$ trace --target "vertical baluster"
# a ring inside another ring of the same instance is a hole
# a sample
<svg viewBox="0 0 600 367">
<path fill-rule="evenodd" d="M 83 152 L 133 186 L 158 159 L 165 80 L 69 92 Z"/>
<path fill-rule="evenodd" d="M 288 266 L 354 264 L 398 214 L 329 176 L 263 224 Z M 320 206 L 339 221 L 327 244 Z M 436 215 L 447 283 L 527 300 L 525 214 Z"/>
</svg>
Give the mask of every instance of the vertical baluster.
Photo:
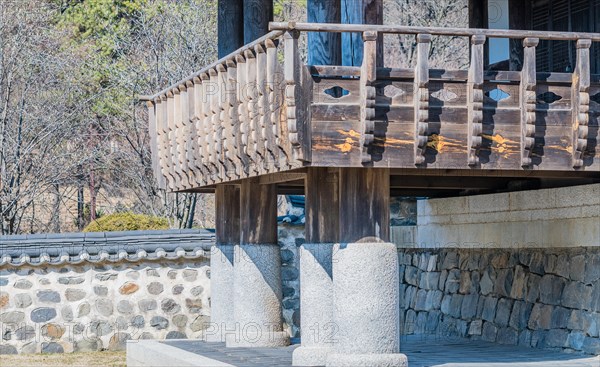
<svg viewBox="0 0 600 367">
<path fill-rule="evenodd" d="M 169 170 L 170 174 L 173 178 L 171 185 L 171 189 L 175 191 L 179 189 L 180 185 L 180 178 L 176 171 L 177 151 L 176 137 L 175 118 L 175 106 L 179 104 L 175 100 L 175 96 L 180 95 L 174 91 L 176 90 L 170 90 L 167 95 L 167 122 L 169 130 L 168 137 L 168 142 L 169 154 L 168 158 L 169 162 Z"/>
<path fill-rule="evenodd" d="M 159 128 L 161 131 L 161 165 L 163 173 L 166 179 L 165 183 L 168 188 L 173 189 L 175 180 L 171 173 L 170 164 L 170 148 L 171 146 L 169 137 L 170 131 L 168 123 L 169 110 L 168 103 L 168 98 L 166 94 L 160 95 L 161 106 L 160 121 Z"/>
<path fill-rule="evenodd" d="M 257 90 L 257 86 L 256 82 L 257 74 L 256 55 L 250 50 L 245 51 L 246 65 L 246 81 L 247 83 L 246 92 L 248 111 L 248 128 L 247 151 L 250 158 L 252 169 L 256 174 L 260 174 L 262 170 L 262 163 L 257 148 L 257 141 L 258 137 L 257 128 L 258 121 Z"/>
<path fill-rule="evenodd" d="M 262 157 L 262 163 L 261 167 L 263 172 L 268 172 L 273 160 L 273 156 L 267 148 L 268 144 L 267 139 L 268 135 L 266 131 L 267 129 L 268 119 L 270 118 L 268 102 L 267 85 L 267 58 L 266 49 L 263 43 L 255 46 L 257 70 L 257 77 L 256 81 L 257 91 L 257 96 L 256 137 L 256 141 L 255 141 L 257 153 Z"/>
<path fill-rule="evenodd" d="M 150 143 L 153 173 L 155 178 L 157 179 L 158 187 L 161 189 L 165 189 L 165 179 L 162 172 L 160 158 L 161 158 L 160 145 L 160 136 L 162 133 L 159 125 L 162 112 L 162 106 L 160 106 L 160 99 L 159 98 L 147 102 L 149 121 L 149 133 L 151 142 Z"/>
<path fill-rule="evenodd" d="M 370 145 L 374 141 L 375 119 L 375 103 L 376 91 L 374 84 L 376 79 L 377 39 L 377 32 L 369 31 L 363 32 L 364 47 L 363 60 L 361 69 L 360 84 L 360 101 L 361 115 L 362 131 L 360 139 L 361 153 L 361 159 L 362 163 L 367 163 L 371 161 L 371 155 L 369 152 Z"/>
<path fill-rule="evenodd" d="M 217 143 L 220 150 L 219 161 L 222 167 L 222 171 L 223 177 L 230 178 L 230 179 L 235 177 L 235 168 L 232 161 L 227 158 L 228 152 L 227 126 L 230 124 L 229 118 L 230 108 L 230 104 L 228 94 L 227 70 L 223 64 L 219 64 L 216 68 L 218 74 L 219 90 L 219 112 L 218 139 Z"/>
<path fill-rule="evenodd" d="M 277 56 L 277 45 L 275 40 L 266 40 L 267 54 L 267 81 L 269 97 L 269 109 L 270 115 L 267 128 L 267 140 L 274 158 L 275 167 L 279 168 L 281 164 L 280 160 L 286 153 L 281 143 L 280 136 L 280 119 L 282 99 L 282 92 L 284 87 L 281 68 Z"/>
<path fill-rule="evenodd" d="M 209 75 L 206 72 L 201 75 L 202 84 L 203 118 L 202 128 L 203 144 L 202 159 L 206 172 L 205 179 L 209 182 L 214 183 L 214 168 L 211 163 L 212 137 L 212 110 L 210 93 L 213 93 Z"/>
<path fill-rule="evenodd" d="M 248 176 L 249 172 L 249 158 L 247 152 L 248 137 L 249 131 L 247 97 L 247 71 L 246 60 L 243 55 L 236 55 L 238 88 L 237 94 L 239 126 L 236 130 L 237 139 L 236 140 L 238 157 L 242 163 L 242 169 L 241 173 L 245 176 Z"/>
<path fill-rule="evenodd" d="M 524 50 L 523 67 L 521 73 L 520 96 L 521 118 L 521 166 L 525 168 L 530 167 L 532 163 L 531 156 L 531 152 L 533 148 L 535 140 L 536 100 L 536 58 L 535 51 L 540 39 L 536 38 L 524 38 L 523 43 Z"/>
<path fill-rule="evenodd" d="M 213 175 L 213 180 L 218 182 L 222 172 L 222 166 L 220 163 L 221 149 L 220 112 L 220 94 L 218 72 L 214 69 L 209 70 L 211 90 L 210 96 L 211 116 L 209 132 L 211 133 L 210 138 L 210 160 L 211 164 L 214 168 Z"/>
<path fill-rule="evenodd" d="M 188 104 L 189 100 L 187 87 L 184 83 L 179 86 L 180 96 L 180 110 L 179 112 L 181 116 L 177 130 L 178 159 L 182 177 L 182 183 L 184 188 L 191 188 L 193 180 L 190 175 L 187 154 L 187 142 L 189 135 L 189 106 Z"/>
<path fill-rule="evenodd" d="M 185 139 L 186 141 L 186 157 L 190 179 L 193 179 L 192 186 L 199 185 L 200 172 L 198 167 L 196 165 L 195 155 L 196 141 L 196 123 L 197 119 L 195 111 L 195 85 L 192 80 L 188 80 L 185 84 L 187 89 L 187 105 L 188 109 L 187 116 L 187 126 Z"/>
<path fill-rule="evenodd" d="M 301 71 L 300 69 L 301 65 L 298 49 L 298 45 L 299 31 L 291 30 L 284 34 L 285 49 L 284 52 L 285 59 L 284 68 L 284 72 L 286 83 L 286 90 L 285 92 L 286 98 L 289 139 L 293 149 L 294 159 L 299 160 L 305 160 L 304 153 L 301 142 L 301 127 L 299 126 L 302 122 L 299 118 L 296 103 L 297 98 L 301 96 L 299 88 Z"/>
<path fill-rule="evenodd" d="M 468 142 L 468 166 L 476 166 L 478 163 L 477 153 L 480 148 L 482 143 L 482 139 L 481 135 L 483 131 L 482 123 L 483 121 L 483 94 L 484 72 L 483 64 L 484 62 L 484 44 L 486 40 L 486 35 L 473 35 L 471 38 L 471 61 L 469 70 L 468 81 L 468 132 L 467 136 Z"/>
<path fill-rule="evenodd" d="M 228 110 L 228 120 L 225 126 L 226 158 L 230 163 L 232 168 L 232 174 L 234 174 L 236 178 L 241 178 L 243 170 L 242 171 L 238 151 L 239 147 L 236 143 L 236 130 L 239 129 L 238 100 L 238 81 L 237 79 L 238 73 L 236 61 L 232 59 L 227 61 L 227 77 L 226 98 L 229 105 Z"/>
<path fill-rule="evenodd" d="M 590 77 L 590 54 L 591 40 L 587 39 L 579 39 L 576 44 L 577 58 L 577 64 L 573 75 L 572 90 L 572 117 L 573 129 L 572 166 L 577 169 L 582 168 L 584 164 L 583 159 L 587 146 L 588 133 L 589 111 L 590 95 L 589 97 Z"/>
<path fill-rule="evenodd" d="M 431 35 L 427 34 L 417 34 L 417 57 L 414 80 L 414 107 L 415 111 L 414 116 L 415 125 L 414 138 L 414 165 L 422 165 L 425 161 L 425 155 L 428 137 L 429 101 L 429 67 L 428 58 L 431 40 Z"/>
<path fill-rule="evenodd" d="M 194 111 L 194 126 L 195 130 L 193 134 L 193 146 L 195 165 L 199 171 L 196 175 L 196 179 L 198 184 L 203 186 L 207 184 L 206 178 L 207 172 L 203 162 L 202 156 L 204 147 L 204 113 L 203 109 L 204 105 L 202 100 L 203 96 L 202 91 L 202 82 L 200 77 L 193 77 L 194 89 L 193 97 Z"/>
</svg>

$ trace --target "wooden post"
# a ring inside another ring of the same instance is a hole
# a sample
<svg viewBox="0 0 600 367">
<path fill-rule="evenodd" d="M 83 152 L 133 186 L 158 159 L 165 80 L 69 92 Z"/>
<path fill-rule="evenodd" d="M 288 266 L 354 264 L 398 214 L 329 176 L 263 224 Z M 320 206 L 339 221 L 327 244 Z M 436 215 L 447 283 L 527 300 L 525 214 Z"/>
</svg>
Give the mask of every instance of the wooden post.
<svg viewBox="0 0 600 367">
<path fill-rule="evenodd" d="M 469 28 L 488 29 L 488 0 L 469 0 Z M 488 50 L 484 46 L 484 69 L 489 63 L 489 54 Z"/>
<path fill-rule="evenodd" d="M 283 147 L 280 143 L 279 137 L 280 127 L 279 129 L 282 98 L 282 80 L 283 82 L 281 67 L 278 60 L 277 50 L 277 46 L 273 40 L 267 40 L 265 44 L 267 49 L 267 62 L 266 91 L 268 95 L 266 106 L 266 113 L 264 125 L 264 138 L 267 145 L 267 149 L 272 154 L 273 160 L 273 165 L 276 169 L 280 167 L 280 156 L 285 153 Z"/>
<path fill-rule="evenodd" d="M 383 24 L 383 0 L 341 0 L 342 13 L 341 22 L 344 24 Z M 342 64 L 348 66 L 360 66 L 363 60 L 363 40 L 361 35 L 357 33 L 342 33 Z M 377 42 L 378 55 L 377 62 L 377 66 L 383 66 L 383 38 L 380 36 Z"/>
<path fill-rule="evenodd" d="M 255 149 L 261 157 L 261 172 L 267 172 L 272 162 L 272 157 L 267 149 L 265 128 L 271 115 L 266 112 L 269 110 L 269 104 L 267 90 L 267 59 L 266 48 L 264 44 L 259 44 L 255 46 L 256 58 L 256 89 L 257 95 L 255 109 L 256 114 L 255 119 L 255 128 L 254 133 Z"/>
<path fill-rule="evenodd" d="M 213 180 L 216 182 L 222 174 L 222 166 L 220 163 L 221 152 L 220 121 L 220 115 L 221 111 L 220 102 L 220 94 L 218 72 L 214 68 L 209 70 L 211 92 L 209 94 L 211 109 L 209 136 L 209 142 L 210 162 L 213 167 Z"/>
<path fill-rule="evenodd" d="M 262 171 L 262 162 L 257 143 L 257 124 L 259 123 L 258 119 L 257 90 L 257 63 L 256 56 L 253 50 L 248 50 L 245 52 L 246 66 L 246 76 L 245 97 L 247 100 L 247 130 L 246 134 L 247 148 L 247 152 L 250 159 L 251 170 L 260 175 Z"/>
<path fill-rule="evenodd" d="M 200 172 L 201 173 L 195 177 L 201 181 L 203 185 L 207 184 L 206 177 L 208 175 L 208 171 L 203 159 L 205 137 L 204 136 L 204 104 L 202 100 L 204 98 L 203 91 L 203 86 L 200 77 L 193 78 L 194 88 L 194 124 L 195 128 L 194 139 L 194 153 L 195 165 Z"/>
<path fill-rule="evenodd" d="M 429 101 L 429 68 L 428 59 L 431 40 L 431 35 L 427 34 L 418 34 L 416 38 L 417 42 L 417 58 L 414 79 L 414 125 L 414 165 L 422 165 L 425 161 L 425 154 L 428 137 Z"/>
<path fill-rule="evenodd" d="M 306 242 L 311 244 L 328 243 L 335 243 L 339 241 L 339 169 L 335 168 L 311 167 L 308 169 L 305 181 L 305 217 L 306 221 L 305 226 L 305 234 Z"/>
<path fill-rule="evenodd" d="M 361 168 L 340 168 L 339 205 L 340 220 L 339 233 L 339 241 L 343 243 L 370 242 L 390 241 L 390 219 L 389 206 L 390 202 L 389 169 Z"/>
<path fill-rule="evenodd" d="M 180 117 L 178 122 L 177 133 L 178 159 L 183 181 L 183 187 L 187 189 L 192 187 L 192 178 L 190 177 L 187 153 L 187 149 L 188 145 L 187 142 L 189 138 L 189 106 L 188 104 L 189 100 L 187 87 L 184 83 L 179 86 L 180 94 L 180 99 L 179 97 L 180 107 L 179 111 Z"/>
<path fill-rule="evenodd" d="M 214 182 L 213 177 L 213 173 L 214 171 L 210 161 L 210 153 L 212 149 L 210 144 L 212 137 L 212 133 L 211 120 L 212 112 L 211 99 L 209 93 L 212 89 L 209 75 L 206 73 L 202 73 L 200 77 L 202 82 L 202 126 L 202 136 L 199 138 L 202 139 L 202 160 L 205 170 L 205 174 L 204 178 L 209 182 Z"/>
<path fill-rule="evenodd" d="M 192 79 L 186 82 L 188 100 L 187 104 L 188 108 L 187 118 L 186 141 L 186 156 L 190 177 L 193 178 L 194 185 L 201 185 L 201 173 L 200 169 L 197 165 L 196 157 L 197 143 L 197 136 L 196 123 L 197 119 L 196 112 L 195 93 L 196 95 L 195 87 L 196 87 Z"/>
<path fill-rule="evenodd" d="M 524 52 L 523 67 L 521 73 L 520 96 L 521 118 L 521 167 L 528 168 L 532 165 L 531 154 L 535 141 L 536 99 L 536 57 L 535 50 L 539 42 L 539 38 L 525 38 L 523 41 Z"/>
<path fill-rule="evenodd" d="M 231 168 L 232 174 L 239 178 L 242 177 L 242 171 L 238 153 L 236 152 L 239 148 L 236 143 L 237 143 L 236 131 L 239 127 L 238 103 L 237 94 L 238 83 L 237 78 L 238 72 L 235 60 L 229 60 L 227 63 L 227 67 L 226 100 L 228 102 L 227 115 L 227 121 L 225 124 L 225 156 Z"/>
<path fill-rule="evenodd" d="M 160 126 L 162 130 L 162 134 L 161 138 L 162 144 L 162 160 L 161 158 L 163 173 L 167 179 L 166 182 L 168 188 L 173 189 L 175 180 L 175 178 L 171 169 L 171 151 L 169 117 L 171 114 L 171 109 L 169 101 L 169 93 L 164 94 L 160 97 L 161 101 L 162 111 L 160 115 Z"/>
<path fill-rule="evenodd" d="M 230 123 L 228 119 L 230 108 L 230 104 L 227 96 L 228 90 L 228 77 L 225 65 L 220 64 L 216 66 L 218 82 L 218 117 L 217 133 L 215 141 L 219 164 L 221 168 L 220 176 L 231 179 L 235 177 L 235 168 L 227 158 L 227 127 Z"/>
<path fill-rule="evenodd" d="M 277 244 L 277 197 L 276 186 L 272 184 L 259 184 L 257 180 L 251 179 L 247 179 L 242 182 L 240 191 L 241 209 L 241 242 L 244 244 Z"/>
<path fill-rule="evenodd" d="M 246 94 L 247 84 L 247 77 L 246 60 L 244 55 L 236 55 L 238 89 L 237 93 L 238 109 L 239 124 L 236 130 L 236 141 L 238 156 L 242 164 L 241 170 L 241 174 L 245 175 L 249 175 L 249 159 L 247 151 L 249 122 L 248 121 L 248 109 L 247 105 L 248 99 Z"/>
<path fill-rule="evenodd" d="M 369 148 L 374 139 L 375 107 L 376 90 L 373 85 L 376 79 L 377 45 L 377 32 L 368 31 L 363 33 L 364 45 L 364 58 L 361 69 L 360 86 L 360 99 L 361 113 L 362 133 L 360 139 L 362 150 L 361 159 L 363 164 L 371 161 L 371 155 L 369 152 Z"/>
<path fill-rule="evenodd" d="M 478 163 L 477 152 L 481 145 L 482 141 L 481 135 L 483 131 L 482 127 L 483 115 L 483 95 L 484 71 L 483 67 L 484 59 L 484 44 L 487 38 L 483 35 L 475 35 L 471 37 L 471 61 L 469 70 L 468 93 L 468 166 L 476 166 Z"/>
<path fill-rule="evenodd" d="M 218 57 L 222 58 L 228 55 L 244 45 L 244 33 L 243 2 L 239 0 L 218 0 Z"/>
<path fill-rule="evenodd" d="M 226 244 L 233 245 L 239 244 L 240 238 L 240 190 L 238 186 L 234 185 L 228 185 L 220 184 L 216 185 L 215 198 L 215 205 L 216 213 L 215 215 L 216 245 L 222 245 Z"/>
<path fill-rule="evenodd" d="M 168 145 L 169 153 L 167 157 L 169 164 L 168 163 L 170 175 L 173 179 L 171 182 L 170 188 L 173 190 L 179 189 L 180 183 L 180 178 L 176 171 L 176 163 L 177 151 L 176 153 L 177 144 L 175 144 L 176 138 L 176 132 L 174 123 L 175 117 L 175 104 L 174 98 L 175 94 L 173 90 L 172 90 L 167 93 L 167 116 L 166 121 L 168 128 Z"/>
<path fill-rule="evenodd" d="M 587 147 L 589 114 L 589 106 L 590 98 L 589 94 L 590 82 L 590 54 L 591 40 L 587 39 L 579 39 L 576 44 L 577 56 L 577 61 L 575 70 L 573 74 L 572 91 L 572 105 L 573 143 L 572 149 L 573 157 L 572 164 L 575 169 L 583 167 L 583 157 Z"/>
<path fill-rule="evenodd" d="M 166 190 L 166 182 L 164 164 L 164 139 L 163 126 L 164 112 L 163 114 L 164 105 L 160 97 L 157 97 L 153 102 L 153 110 L 149 111 L 151 117 L 154 117 L 150 121 L 150 125 L 155 124 L 154 132 L 151 131 L 151 136 L 154 135 L 156 142 L 156 147 L 152 154 L 154 159 L 156 153 L 156 160 L 154 168 L 154 174 L 157 180 L 158 186 L 161 190 Z"/>
<path fill-rule="evenodd" d="M 243 0 L 244 28 L 244 44 L 248 44 L 268 33 L 268 25 L 273 19 L 273 0 Z"/>
<path fill-rule="evenodd" d="M 308 32 L 308 65 L 341 65 L 341 33 L 331 32 Z M 341 23 L 341 0 L 307 0 L 307 18 L 309 23 Z"/>
</svg>

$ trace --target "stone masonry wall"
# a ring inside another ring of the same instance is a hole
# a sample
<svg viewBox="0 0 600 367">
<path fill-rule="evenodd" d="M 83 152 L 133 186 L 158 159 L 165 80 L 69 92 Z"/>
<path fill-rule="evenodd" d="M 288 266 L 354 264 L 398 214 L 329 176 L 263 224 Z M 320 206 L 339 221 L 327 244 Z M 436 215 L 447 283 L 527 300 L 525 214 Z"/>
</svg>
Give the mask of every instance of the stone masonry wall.
<svg viewBox="0 0 600 367">
<path fill-rule="evenodd" d="M 176 261 L 167 263 L 141 262 L 133 264 L 121 263 L 106 265 L 87 264 L 78 266 L 0 268 L 0 354 L 18 353 L 92 351 L 105 349 L 114 350 L 123 349 L 127 339 L 173 339 L 201 337 L 206 324 L 210 321 L 209 303 L 210 285 L 209 263 L 206 258 L 193 261 Z"/>
<path fill-rule="evenodd" d="M 467 249 L 399 249 L 401 283 L 400 287 L 403 334 L 427 334 L 459 336 L 499 343 L 600 354 L 600 247 L 595 247 L 581 248 Z"/>
</svg>

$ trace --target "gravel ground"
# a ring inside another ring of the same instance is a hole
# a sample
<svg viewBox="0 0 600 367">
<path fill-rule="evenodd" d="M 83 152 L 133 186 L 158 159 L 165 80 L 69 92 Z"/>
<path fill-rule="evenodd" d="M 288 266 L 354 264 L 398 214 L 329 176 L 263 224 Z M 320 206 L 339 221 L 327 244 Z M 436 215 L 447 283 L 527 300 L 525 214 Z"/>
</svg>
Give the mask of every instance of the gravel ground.
<svg viewBox="0 0 600 367">
<path fill-rule="evenodd" d="M 126 367 L 126 355 L 125 351 L 119 352 L 112 352 L 105 351 L 101 352 L 79 353 L 49 354 L 34 354 L 12 355 L 2 355 L 0 359 L 0 367 L 57 367 L 76 366 L 87 367 L 91 366 L 116 367 Z"/>
</svg>

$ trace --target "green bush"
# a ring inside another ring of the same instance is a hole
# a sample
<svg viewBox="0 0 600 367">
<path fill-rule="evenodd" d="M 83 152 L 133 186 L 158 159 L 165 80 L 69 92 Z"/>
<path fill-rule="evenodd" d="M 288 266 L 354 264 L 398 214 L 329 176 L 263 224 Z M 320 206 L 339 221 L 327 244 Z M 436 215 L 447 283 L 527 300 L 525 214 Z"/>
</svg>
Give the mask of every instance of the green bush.
<svg viewBox="0 0 600 367">
<path fill-rule="evenodd" d="M 129 212 L 123 213 L 116 213 L 104 216 L 92 222 L 84 228 L 83 232 L 107 232 L 120 231 L 143 230 L 160 230 L 169 229 L 169 225 L 167 219 L 163 218 L 140 214 L 136 214 Z"/>
</svg>

